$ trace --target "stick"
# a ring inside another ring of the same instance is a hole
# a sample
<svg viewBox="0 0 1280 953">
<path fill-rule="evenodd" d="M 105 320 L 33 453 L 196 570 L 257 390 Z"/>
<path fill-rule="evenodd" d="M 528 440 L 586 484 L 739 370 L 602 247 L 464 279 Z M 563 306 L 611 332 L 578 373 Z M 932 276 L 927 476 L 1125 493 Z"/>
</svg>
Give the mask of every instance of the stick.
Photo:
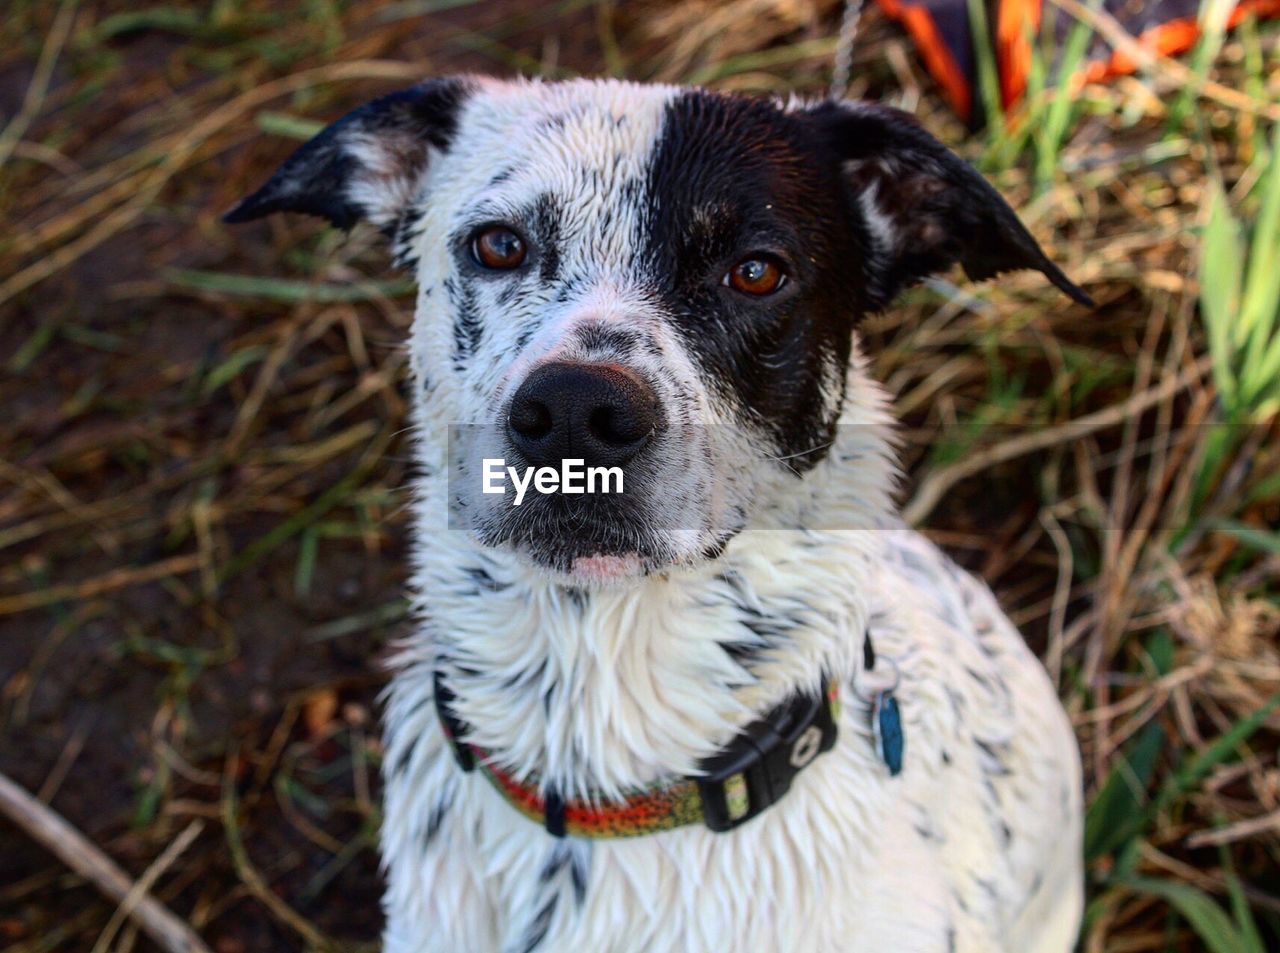
<svg viewBox="0 0 1280 953">
<path fill-rule="evenodd" d="M 41 109 L 53 74 L 55 65 L 72 27 L 77 4 L 71 0 L 65 0 L 56 15 L 42 50 L 19 111 L 0 131 L 0 168 L 4 165 Z"/>
<path fill-rule="evenodd" d="M 154 899 L 143 892 L 134 893 L 135 884 L 123 870 L 94 844 L 53 810 L 42 804 L 6 776 L 0 773 L 0 812 L 74 871 L 94 885 L 100 892 L 117 903 L 133 902 L 127 913 L 152 940 L 169 953 L 212 953 L 190 927 Z"/>
<path fill-rule="evenodd" d="M 197 571 L 199 567 L 199 558 L 197 554 L 182 554 L 142 567 L 123 567 L 112 570 L 98 577 L 78 583 L 55 585 L 42 589 L 0 598 L 0 616 L 20 612 L 63 601 L 74 601 L 86 599 L 122 588 L 180 574 Z"/>
<path fill-rule="evenodd" d="M 223 789 L 222 806 L 222 819 L 232 860 L 238 875 L 247 888 L 280 920 L 289 926 L 302 937 L 311 951 L 332 951 L 334 946 L 323 934 L 285 901 L 274 893 L 250 859 L 241 835 L 238 818 L 238 805 L 231 774 L 234 757 L 229 757 Z"/>
<path fill-rule="evenodd" d="M 204 826 L 202 822 L 197 820 L 188 825 L 177 838 L 170 843 L 156 860 L 151 863 L 127 894 L 100 935 L 90 953 L 107 953 L 117 933 L 126 920 L 130 917 L 158 880 L 186 850 L 202 831 Z"/>
</svg>

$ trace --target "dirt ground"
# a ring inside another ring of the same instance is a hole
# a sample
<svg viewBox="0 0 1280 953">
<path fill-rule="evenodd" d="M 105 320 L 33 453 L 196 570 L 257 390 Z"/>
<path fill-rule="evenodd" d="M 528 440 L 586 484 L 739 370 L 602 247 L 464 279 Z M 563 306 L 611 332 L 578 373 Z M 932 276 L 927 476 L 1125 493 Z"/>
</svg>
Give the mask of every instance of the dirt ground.
<svg viewBox="0 0 1280 953">
<path fill-rule="evenodd" d="M 463 2 L 308 2 L 139 7 L 130 3 L 15 4 L 4 14 L 0 117 L 21 117 L 59 29 L 66 33 L 13 161 L 0 171 L 0 361 L 0 771 L 35 792 L 136 877 L 189 825 L 200 825 L 195 840 L 153 890 L 219 952 L 370 947 L 379 935 L 377 702 L 386 647 L 404 628 L 407 451 L 399 386 L 410 301 L 374 234 L 344 236 L 298 218 L 227 229 L 217 218 L 322 120 L 421 75 L 466 71 L 696 76 L 724 86 L 821 88 L 829 71 L 835 4 L 758 4 L 759 23 L 729 22 L 715 56 L 694 35 L 662 32 L 667 4 Z M 994 312 L 975 312 L 956 334 L 914 337 L 941 306 L 925 292 L 866 328 L 877 371 L 903 403 L 909 500 L 927 472 L 965 455 L 968 445 L 938 446 L 938 430 L 986 405 L 1020 408 L 981 431 L 985 441 L 1045 419 L 1059 421 L 1124 402 L 1146 355 L 1189 367 L 1187 292 L 1134 277 L 1135 270 L 1177 277 L 1190 268 L 1175 219 L 1146 222 L 1151 241 L 1107 246 L 1137 229 L 1117 190 L 1102 209 L 1047 217 L 1037 233 L 1055 238 L 1054 256 L 1101 301 L 1094 314 L 1071 311 L 1028 281 L 1000 290 Z M 1093 472 L 1106 499 L 1129 473 L 1115 455 L 1170 424 L 1142 417 L 1131 434 L 1100 430 L 1087 445 L 1055 446 L 989 467 L 982 480 L 961 482 L 929 516 L 930 532 L 988 581 L 1040 651 L 1099 599 L 1096 581 L 1117 557 L 1088 532 L 1044 526 L 1045 500 Z M 0 821 L 0 948 L 17 951 L 90 950 L 116 908 L 8 823 Z M 1147 604 L 1121 599 L 1079 633 L 1063 685 L 1107 687 L 1073 708 L 1090 740 L 1101 722 L 1089 714 L 1143 681 L 1152 651 L 1145 641 Z M 943 136 L 954 143 L 964 132 L 941 108 L 895 27 L 871 15 L 857 59 L 859 91 L 876 95 L 916 82 Z M 1198 949 L 1151 904 L 1116 900 L 1105 916 L 1138 926 L 1123 949 Z M 1233 855 L 1256 903 L 1280 909 L 1276 843 L 1257 839 Z M 1231 590 L 1247 601 L 1274 579 L 1221 539 L 1200 548 L 1186 577 L 1230 565 L 1254 581 Z M 1257 705 L 1269 683 L 1263 678 L 1188 717 L 1208 738 Z M 1215 787 L 1236 819 L 1275 807 L 1276 794 L 1239 771 Z M 1093 790 L 1141 723 L 1087 751 Z M 764 30 L 787 56 L 747 62 L 750 30 Z M 1269 666 L 1275 659 L 1261 623 L 1238 652 Z M 1204 413 L 1193 391 L 1161 404 L 1179 422 Z M 1219 862 L 1178 842 L 1167 853 L 1200 870 Z M 151 949 L 127 924 L 101 949 Z M 1278 518 L 1270 497 L 1239 518 L 1261 527 Z M 1262 747 L 1257 776 L 1274 785 L 1274 750 Z M 1138 128 L 1119 146 L 1140 153 L 1153 142 Z M 1062 540 L 1077 556 L 1062 589 Z M 1015 202 L 1031 194 L 1017 173 L 1008 178 Z M 1147 578 L 1126 562 L 1134 597 Z M 1172 726 L 1180 716 L 1170 707 L 1149 712 Z M 1171 660 L 1186 661 L 1176 625 Z M 1217 872 L 1199 885 L 1223 896 Z"/>
</svg>

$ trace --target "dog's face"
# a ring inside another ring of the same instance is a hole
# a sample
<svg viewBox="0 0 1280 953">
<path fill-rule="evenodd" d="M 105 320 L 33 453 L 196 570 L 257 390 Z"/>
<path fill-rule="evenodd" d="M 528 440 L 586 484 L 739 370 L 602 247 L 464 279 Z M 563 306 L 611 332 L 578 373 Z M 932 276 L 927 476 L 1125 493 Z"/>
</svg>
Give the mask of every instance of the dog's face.
<svg viewBox="0 0 1280 953">
<path fill-rule="evenodd" d="M 711 558 L 780 493 L 801 493 L 805 474 L 824 459 L 841 412 L 855 322 L 864 313 L 884 307 L 900 289 L 959 261 L 975 279 L 1013 268 L 1036 268 L 1078 301 L 1088 299 L 1047 260 L 1004 202 L 977 174 L 899 111 L 863 104 L 793 106 L 702 91 L 597 81 L 544 84 L 465 78 L 434 81 L 371 103 L 328 128 L 291 157 L 271 181 L 227 216 L 238 222 L 283 209 L 322 215 L 342 227 L 367 219 L 390 235 L 398 262 L 417 271 L 419 302 L 411 344 L 421 427 L 451 426 L 449 501 L 455 518 L 487 545 L 513 550 L 532 563 L 576 582 L 614 579 Z M 623 493 L 525 493 L 485 493 L 485 458 L 513 467 L 559 467 L 566 458 L 623 472 Z"/>
</svg>

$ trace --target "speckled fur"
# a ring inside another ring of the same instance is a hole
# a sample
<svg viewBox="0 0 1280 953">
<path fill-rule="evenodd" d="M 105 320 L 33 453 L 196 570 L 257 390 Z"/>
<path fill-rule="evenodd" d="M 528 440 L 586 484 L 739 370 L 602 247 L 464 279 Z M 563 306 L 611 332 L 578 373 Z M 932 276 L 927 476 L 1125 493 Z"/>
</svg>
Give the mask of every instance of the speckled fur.
<svg viewBox="0 0 1280 953">
<path fill-rule="evenodd" d="M 448 147 L 432 147 L 414 176 L 410 207 L 394 212 L 410 179 L 383 168 L 395 200 L 368 198 L 369 175 L 358 185 L 421 285 L 410 350 L 416 459 L 413 554 L 418 625 L 397 652 L 385 711 L 385 947 L 388 953 L 722 953 L 727 950 L 1063 953 L 1073 948 L 1081 910 L 1081 782 L 1075 737 L 1045 673 L 985 587 L 894 516 L 892 439 L 886 401 L 859 352 L 821 358 L 815 418 L 836 422 L 833 441 L 802 472 L 780 459 L 772 433 L 722 381 L 711 380 L 634 258 L 647 209 L 663 198 L 645 193 L 645 175 L 678 89 L 605 82 L 539 84 L 467 79 Z M 651 378 L 678 435 L 660 450 L 666 483 L 646 501 L 662 530 L 653 565 L 612 578 L 547 570 L 485 534 L 502 515 L 449 474 L 448 427 L 468 423 L 472 441 L 496 448 L 504 403 L 532 366 L 563 357 L 622 362 Z M 510 808 L 482 775 L 458 769 L 437 722 L 431 685 L 439 667 L 456 695 L 455 712 L 506 769 L 572 796 L 626 790 L 690 772 L 759 713 L 827 673 L 838 681 L 843 702 L 837 747 L 804 770 L 783 802 L 728 835 L 694 827 L 628 840 L 557 840 Z M 466 272 L 455 237 L 485 219 L 532 215 L 551 198 L 558 230 L 554 261 L 536 262 L 516 286 Z M 855 693 L 867 632 L 884 664 L 897 664 L 907 745 L 904 771 L 892 778 L 874 748 L 867 703 Z M 896 220 L 878 181 L 854 198 L 867 268 L 894 254 Z"/>
</svg>

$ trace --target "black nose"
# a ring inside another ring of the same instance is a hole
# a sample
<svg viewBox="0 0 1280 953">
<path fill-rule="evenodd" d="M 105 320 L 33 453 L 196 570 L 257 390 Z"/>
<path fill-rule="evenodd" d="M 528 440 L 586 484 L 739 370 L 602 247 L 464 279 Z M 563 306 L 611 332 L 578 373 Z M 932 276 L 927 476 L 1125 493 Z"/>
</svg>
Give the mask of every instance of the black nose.
<svg viewBox="0 0 1280 953">
<path fill-rule="evenodd" d="M 657 396 L 650 386 L 631 373 L 603 364 L 558 363 L 543 365 L 528 376 L 512 399 L 507 425 L 510 440 L 532 466 L 554 466 L 564 459 L 582 459 L 586 466 L 619 466 L 634 457 L 647 443 L 659 422 Z"/>
</svg>

